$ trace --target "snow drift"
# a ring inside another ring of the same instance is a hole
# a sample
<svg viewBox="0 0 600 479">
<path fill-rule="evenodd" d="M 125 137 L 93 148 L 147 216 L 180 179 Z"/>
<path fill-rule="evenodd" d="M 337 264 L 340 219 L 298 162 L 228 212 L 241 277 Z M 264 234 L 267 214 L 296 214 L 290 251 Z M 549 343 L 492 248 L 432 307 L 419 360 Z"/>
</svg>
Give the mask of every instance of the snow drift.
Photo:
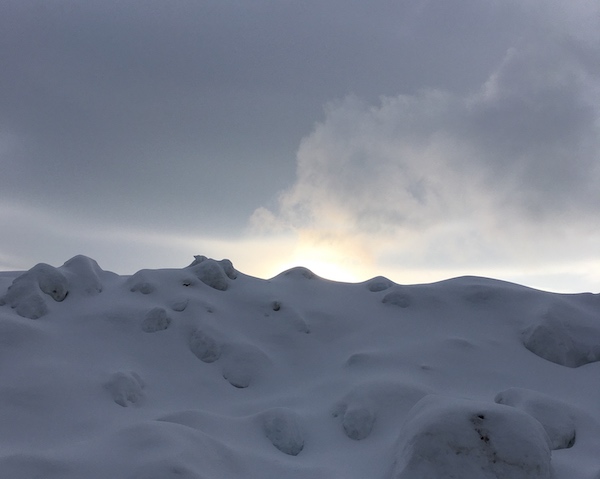
<svg viewBox="0 0 600 479">
<path fill-rule="evenodd" d="M 229 261 L 197 256 L 185 269 L 143 270 L 126 277 L 103 271 L 94 260 L 78 255 L 60 267 L 39 263 L 26 272 L 2 273 L 0 295 L 0 472 L 11 479 L 176 479 L 269 478 L 476 479 L 598 479 L 600 475 L 600 388 L 600 298 L 597 294 L 558 295 L 486 278 L 464 277 L 427 285 L 399 285 L 381 276 L 359 284 L 330 282 L 299 266 L 266 281 L 239 273 Z"/>
</svg>

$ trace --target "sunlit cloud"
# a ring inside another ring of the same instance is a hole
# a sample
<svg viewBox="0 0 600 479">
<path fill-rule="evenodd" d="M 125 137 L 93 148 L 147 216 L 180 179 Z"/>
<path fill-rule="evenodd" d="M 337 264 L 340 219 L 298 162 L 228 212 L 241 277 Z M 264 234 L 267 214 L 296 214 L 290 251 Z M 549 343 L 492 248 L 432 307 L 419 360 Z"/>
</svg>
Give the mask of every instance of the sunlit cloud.
<svg viewBox="0 0 600 479">
<path fill-rule="evenodd" d="M 591 274 L 582 267 L 597 258 L 594 244 L 600 236 L 593 224 L 598 224 L 600 146 L 598 73 L 575 61 L 565 45 L 558 43 L 512 48 L 479 90 L 463 97 L 440 91 L 426 91 L 414 96 L 383 97 L 378 105 L 368 104 L 353 96 L 327 106 L 325 118 L 302 142 L 297 155 L 297 182 L 281 194 L 277 210 L 257 209 L 250 221 L 254 232 L 288 231 L 297 238 L 296 259 L 324 264 L 347 265 L 347 274 L 354 277 L 379 272 L 403 281 L 430 280 L 482 271 L 507 278 L 530 278 L 538 286 L 542 277 L 562 274 L 569 269 L 592 287 L 600 288 L 600 273 Z"/>
</svg>

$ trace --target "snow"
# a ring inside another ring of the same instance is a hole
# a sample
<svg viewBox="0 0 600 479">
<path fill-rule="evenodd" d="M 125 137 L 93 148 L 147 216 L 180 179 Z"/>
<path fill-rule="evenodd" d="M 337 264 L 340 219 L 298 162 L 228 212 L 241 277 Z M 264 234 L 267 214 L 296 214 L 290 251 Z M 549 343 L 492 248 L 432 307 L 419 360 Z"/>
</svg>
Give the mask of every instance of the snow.
<svg viewBox="0 0 600 479">
<path fill-rule="evenodd" d="M 596 294 L 559 295 L 487 278 L 463 277 L 432 284 L 400 285 L 380 276 L 358 284 L 330 282 L 299 266 L 266 281 L 237 272 L 230 261 L 198 256 L 184 269 L 143 270 L 129 277 L 103 271 L 94 260 L 78 255 L 61 266 L 36 265 L 26 272 L 0 272 L 0 476 L 15 479 L 164 479 L 257 478 L 488 479 L 598 479 L 600 475 L 600 387 L 600 296 Z"/>
<path fill-rule="evenodd" d="M 392 477 L 396 479 L 422 479 L 443 477 L 467 479 L 489 479 L 500 478 L 523 479 L 551 479 L 551 473 L 549 439 L 542 425 L 531 416 L 517 409 L 483 402 L 429 395 L 417 403 L 409 412 L 407 421 L 400 427 L 400 437 L 398 447 L 398 456 Z"/>
</svg>

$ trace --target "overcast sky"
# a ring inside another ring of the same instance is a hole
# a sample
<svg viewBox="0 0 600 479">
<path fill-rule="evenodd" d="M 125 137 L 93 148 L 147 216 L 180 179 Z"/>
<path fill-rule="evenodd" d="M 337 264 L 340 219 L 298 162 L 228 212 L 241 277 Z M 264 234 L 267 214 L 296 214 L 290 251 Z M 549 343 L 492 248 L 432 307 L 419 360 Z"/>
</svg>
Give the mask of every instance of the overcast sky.
<svg viewBox="0 0 600 479">
<path fill-rule="evenodd" d="M 356 282 L 381 274 L 401 283 L 429 282 L 467 274 L 495 277 L 555 291 L 600 291 L 600 2 L 581 0 L 439 0 L 425 1 L 353 0 L 53 1 L 4 0 L 0 5 L 0 270 L 27 269 L 40 261 L 58 266 L 77 253 L 93 257 L 104 268 L 128 275 L 142 268 L 183 267 L 197 254 L 230 259 L 243 273 L 268 278 L 293 265 L 303 265 L 324 276 Z"/>
</svg>

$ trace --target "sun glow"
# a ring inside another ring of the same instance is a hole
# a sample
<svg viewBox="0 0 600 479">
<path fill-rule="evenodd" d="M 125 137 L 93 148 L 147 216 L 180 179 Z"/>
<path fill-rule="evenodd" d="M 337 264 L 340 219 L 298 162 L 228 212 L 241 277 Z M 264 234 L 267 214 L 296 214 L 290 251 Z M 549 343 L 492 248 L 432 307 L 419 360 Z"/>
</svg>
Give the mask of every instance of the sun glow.
<svg viewBox="0 0 600 479">
<path fill-rule="evenodd" d="M 308 235 L 300 235 L 296 247 L 290 255 L 288 260 L 281 263 L 281 271 L 297 266 L 306 267 L 319 276 L 331 280 L 345 282 L 359 282 L 368 279 L 365 275 L 365 265 L 368 261 L 367 256 L 356 245 L 346 241 L 323 241 Z"/>
<path fill-rule="evenodd" d="M 362 281 L 363 279 L 350 268 L 346 268 L 342 265 L 332 261 L 312 257 L 307 257 L 300 255 L 294 255 L 295 259 L 281 264 L 281 272 L 297 266 L 302 266 L 307 268 L 317 275 L 328 280 L 353 283 Z"/>
</svg>

